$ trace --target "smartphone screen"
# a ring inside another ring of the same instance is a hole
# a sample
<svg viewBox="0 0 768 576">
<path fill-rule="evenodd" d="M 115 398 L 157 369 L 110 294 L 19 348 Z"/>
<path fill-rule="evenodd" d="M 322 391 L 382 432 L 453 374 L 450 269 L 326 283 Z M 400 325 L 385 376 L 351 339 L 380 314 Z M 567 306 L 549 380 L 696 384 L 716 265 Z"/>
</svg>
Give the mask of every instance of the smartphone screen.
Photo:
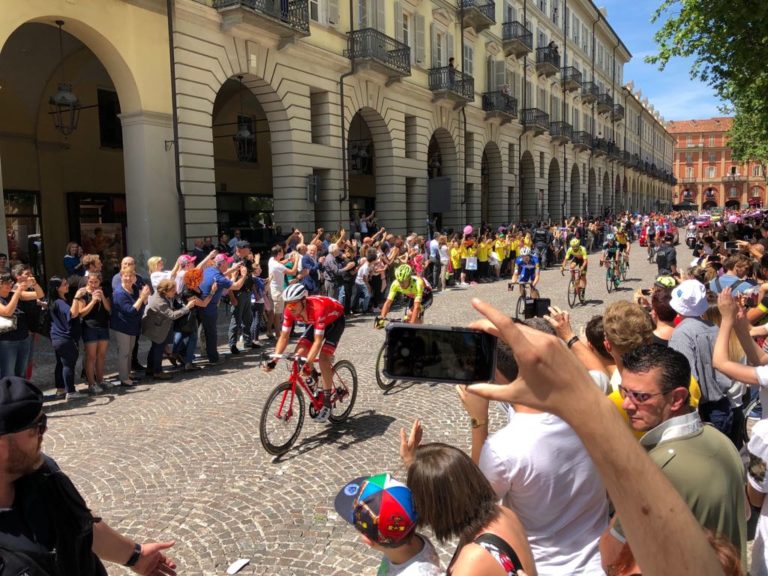
<svg viewBox="0 0 768 576">
<path fill-rule="evenodd" d="M 494 378 L 496 359 L 496 337 L 484 332 L 467 328 L 428 326 L 401 324 L 393 324 L 387 327 L 385 364 L 383 372 L 387 378 L 402 380 L 453 383 L 466 383 L 489 382 Z"/>
<path fill-rule="evenodd" d="M 725 250 L 728 251 L 733 252 L 738 250 L 738 245 L 736 242 L 730 241 L 726 241 L 725 244 Z"/>
</svg>

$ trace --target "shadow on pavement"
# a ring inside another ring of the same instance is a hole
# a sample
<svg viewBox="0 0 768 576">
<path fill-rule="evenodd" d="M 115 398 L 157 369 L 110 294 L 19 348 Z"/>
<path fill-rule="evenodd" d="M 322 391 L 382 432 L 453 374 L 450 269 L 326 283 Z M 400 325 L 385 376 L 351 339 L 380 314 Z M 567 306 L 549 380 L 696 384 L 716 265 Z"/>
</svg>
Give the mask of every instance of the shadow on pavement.
<svg viewBox="0 0 768 576">
<path fill-rule="evenodd" d="M 310 425 L 326 427 L 313 435 L 308 436 L 300 440 L 289 452 L 284 455 L 273 458 L 273 463 L 288 461 L 328 444 L 336 444 L 337 450 L 346 450 L 369 439 L 384 435 L 395 420 L 393 416 L 383 415 L 370 410 L 353 415 L 341 424 L 315 424 L 309 417 L 305 422 Z"/>
</svg>

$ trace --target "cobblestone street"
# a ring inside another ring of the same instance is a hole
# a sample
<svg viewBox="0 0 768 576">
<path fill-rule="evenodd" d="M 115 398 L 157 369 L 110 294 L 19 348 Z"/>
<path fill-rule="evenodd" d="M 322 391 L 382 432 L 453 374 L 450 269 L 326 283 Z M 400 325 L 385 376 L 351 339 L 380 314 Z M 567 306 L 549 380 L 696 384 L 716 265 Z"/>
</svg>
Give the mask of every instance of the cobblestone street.
<svg viewBox="0 0 768 576">
<path fill-rule="evenodd" d="M 267 393 L 287 375 L 284 365 L 268 376 L 259 371 L 257 354 L 250 353 L 232 357 L 219 366 L 176 381 L 140 386 L 128 393 L 104 394 L 79 403 L 52 404 L 47 408 L 50 419 L 43 449 L 69 474 L 95 512 L 122 532 L 140 540 L 177 540 L 171 552 L 183 574 L 224 574 L 228 564 L 241 557 L 251 561 L 241 574 L 297 575 L 312 574 L 375 574 L 378 556 L 361 543 L 355 530 L 335 515 L 332 501 L 339 488 L 353 477 L 385 471 L 404 477 L 398 454 L 399 430 L 418 417 L 423 418 L 426 441 L 441 441 L 468 448 L 469 426 L 452 385 L 402 384 L 385 394 L 375 385 L 374 362 L 385 333 L 373 330 L 369 315 L 349 321 L 337 358 L 352 360 L 358 372 L 359 392 L 351 418 L 342 426 L 319 425 L 308 418 L 295 448 L 281 459 L 272 459 L 262 448 L 258 438 L 259 418 Z M 656 267 L 645 262 L 645 250 L 634 243 L 628 282 L 609 296 L 597 255 L 591 255 L 587 305 L 573 309 L 574 325 L 579 327 L 611 301 L 630 298 L 636 288 L 650 286 Z M 476 295 L 511 313 L 518 295 L 508 293 L 505 281 L 437 295 L 427 317 L 429 324 L 465 325 L 477 316 L 468 303 Z M 567 309 L 566 281 L 555 267 L 543 273 L 542 296 Z M 687 247 L 678 246 L 678 261 L 683 266 L 691 259 Z M 450 557 L 447 545 L 440 552 L 445 566 Z M 110 565 L 110 574 L 125 574 L 129 571 Z M 40 367 L 38 372 L 46 381 L 48 368 Z"/>
</svg>

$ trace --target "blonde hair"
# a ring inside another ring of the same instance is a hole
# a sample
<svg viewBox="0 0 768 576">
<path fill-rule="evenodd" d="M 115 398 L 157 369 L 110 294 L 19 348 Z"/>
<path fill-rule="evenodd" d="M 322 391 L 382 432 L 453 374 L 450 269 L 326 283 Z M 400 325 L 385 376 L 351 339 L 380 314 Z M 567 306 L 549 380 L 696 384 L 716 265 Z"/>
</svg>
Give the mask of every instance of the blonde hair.
<svg viewBox="0 0 768 576">
<path fill-rule="evenodd" d="M 606 310 L 603 319 L 603 325 L 605 338 L 610 344 L 613 351 L 618 354 L 622 354 L 646 344 L 651 344 L 653 337 L 653 323 L 649 314 L 638 304 L 625 301 L 612 303 Z"/>
<path fill-rule="evenodd" d="M 147 263 L 148 269 L 150 273 L 159 271 L 159 263 L 163 262 L 163 258 L 159 256 L 153 256 L 148 259 Z"/>
</svg>

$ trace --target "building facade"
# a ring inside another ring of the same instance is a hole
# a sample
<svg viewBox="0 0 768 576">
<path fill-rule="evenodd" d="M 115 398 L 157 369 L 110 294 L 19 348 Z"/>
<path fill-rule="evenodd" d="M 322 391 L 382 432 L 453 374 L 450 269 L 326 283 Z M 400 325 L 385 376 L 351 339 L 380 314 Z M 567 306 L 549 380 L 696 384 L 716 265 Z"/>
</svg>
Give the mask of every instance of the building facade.
<svg viewBox="0 0 768 576">
<path fill-rule="evenodd" d="M 0 20 L 0 187 L 4 194 L 3 239 L 18 258 L 35 258 L 48 275 L 61 271 L 64 246 L 71 239 L 115 262 L 127 250 L 142 262 L 155 253 L 172 257 L 184 242 L 237 228 L 260 246 L 296 225 L 304 231 L 348 225 L 351 213 L 375 211 L 378 223 L 395 232 L 424 231 L 427 218 L 437 218 L 443 227 L 548 219 L 631 210 L 658 210 L 671 206 L 673 141 L 658 113 L 632 84 L 624 84 L 623 67 L 632 56 L 591 0 L 354 0 L 348 5 L 337 0 L 27 0 L 6 6 Z M 76 130 L 71 131 L 73 113 L 79 116 Z"/>
<path fill-rule="evenodd" d="M 733 160 L 731 150 L 728 145 L 727 134 L 733 119 L 726 117 L 708 119 L 669 122 L 668 129 L 675 136 L 674 170 L 678 183 L 673 192 L 673 199 L 676 204 L 696 204 L 700 209 L 766 207 L 765 189 L 766 185 L 765 167 L 757 162 L 742 163 Z"/>
</svg>

